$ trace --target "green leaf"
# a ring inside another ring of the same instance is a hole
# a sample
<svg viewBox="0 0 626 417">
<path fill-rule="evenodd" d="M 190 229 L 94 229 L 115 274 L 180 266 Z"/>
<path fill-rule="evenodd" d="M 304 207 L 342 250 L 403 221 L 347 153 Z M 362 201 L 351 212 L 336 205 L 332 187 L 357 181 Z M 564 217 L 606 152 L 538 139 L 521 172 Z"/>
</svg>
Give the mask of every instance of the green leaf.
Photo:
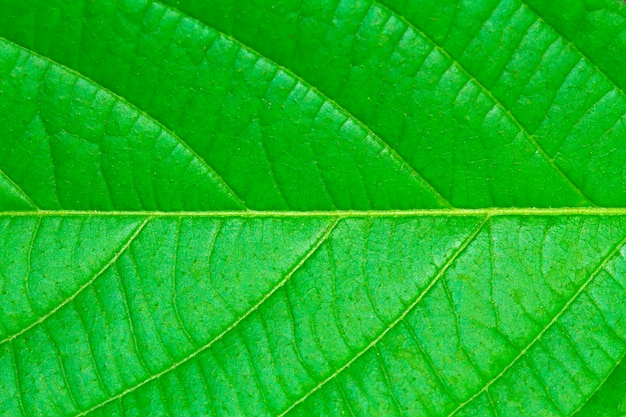
<svg viewBox="0 0 626 417">
<path fill-rule="evenodd" d="M 626 412 L 626 180 L 626 60 L 626 7 L 621 1 L 445 0 L 232 1 L 228 0 L 0 0 L 0 416 L 390 416 L 619 416 Z"/>
</svg>

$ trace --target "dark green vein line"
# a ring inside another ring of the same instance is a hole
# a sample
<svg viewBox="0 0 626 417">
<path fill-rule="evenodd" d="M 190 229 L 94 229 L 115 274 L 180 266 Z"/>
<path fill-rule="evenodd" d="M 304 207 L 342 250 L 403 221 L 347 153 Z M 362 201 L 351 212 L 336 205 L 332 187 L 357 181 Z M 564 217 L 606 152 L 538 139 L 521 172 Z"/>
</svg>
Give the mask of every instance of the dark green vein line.
<svg viewBox="0 0 626 417">
<path fill-rule="evenodd" d="M 14 372 L 15 382 L 17 393 L 17 398 L 21 413 L 22 413 L 23 417 L 28 417 L 24 407 L 23 394 L 21 386 L 21 381 L 19 371 L 17 356 L 12 340 L 9 341 L 9 346 L 14 364 Z"/>
</svg>

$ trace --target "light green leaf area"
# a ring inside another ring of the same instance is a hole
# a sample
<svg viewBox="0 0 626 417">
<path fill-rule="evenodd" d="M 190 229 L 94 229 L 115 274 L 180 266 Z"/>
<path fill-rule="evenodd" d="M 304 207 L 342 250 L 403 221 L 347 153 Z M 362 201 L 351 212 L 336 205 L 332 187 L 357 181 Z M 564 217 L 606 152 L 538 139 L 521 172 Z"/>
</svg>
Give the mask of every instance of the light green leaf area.
<svg viewBox="0 0 626 417">
<path fill-rule="evenodd" d="M 0 0 L 0 417 L 48 416 L 428 416 L 623 416 L 626 412 L 626 111 L 626 4 L 612 0 L 441 0 L 283 0 L 279 1 L 183 0 Z"/>
</svg>

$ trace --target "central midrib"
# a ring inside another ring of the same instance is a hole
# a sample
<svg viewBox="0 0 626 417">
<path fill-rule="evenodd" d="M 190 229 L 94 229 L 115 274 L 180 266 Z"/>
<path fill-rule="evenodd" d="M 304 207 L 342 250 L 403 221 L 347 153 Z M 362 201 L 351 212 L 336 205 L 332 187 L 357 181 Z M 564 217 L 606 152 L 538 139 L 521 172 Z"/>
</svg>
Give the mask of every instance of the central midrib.
<svg viewBox="0 0 626 417">
<path fill-rule="evenodd" d="M 253 210 L 231 211 L 112 211 L 86 210 L 49 210 L 27 211 L 0 211 L 0 217 L 43 217 L 62 216 L 113 217 L 196 217 L 235 218 L 250 217 L 254 218 L 273 217 L 309 217 L 313 218 L 326 217 L 338 218 L 381 217 L 414 217 L 453 216 L 457 217 L 470 216 L 482 217 L 507 216 L 575 216 L 579 215 L 600 216 L 626 216 L 626 207 L 564 207 L 560 208 L 488 208 L 466 209 L 459 208 L 449 209 L 377 210 L 294 211 L 257 211 Z"/>
</svg>

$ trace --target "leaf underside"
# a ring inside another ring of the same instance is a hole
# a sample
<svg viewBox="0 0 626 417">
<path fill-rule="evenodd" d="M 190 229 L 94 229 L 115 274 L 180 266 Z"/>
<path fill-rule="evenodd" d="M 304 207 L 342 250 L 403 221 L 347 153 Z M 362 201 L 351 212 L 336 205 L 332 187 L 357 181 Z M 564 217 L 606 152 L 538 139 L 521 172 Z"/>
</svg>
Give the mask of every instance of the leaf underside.
<svg viewBox="0 0 626 417">
<path fill-rule="evenodd" d="M 626 60 L 626 6 L 617 1 L 374 0 L 296 1 L 162 0 L 0 0 L 0 416 L 525 416 L 618 416 L 626 413 L 626 231 Z"/>
</svg>

